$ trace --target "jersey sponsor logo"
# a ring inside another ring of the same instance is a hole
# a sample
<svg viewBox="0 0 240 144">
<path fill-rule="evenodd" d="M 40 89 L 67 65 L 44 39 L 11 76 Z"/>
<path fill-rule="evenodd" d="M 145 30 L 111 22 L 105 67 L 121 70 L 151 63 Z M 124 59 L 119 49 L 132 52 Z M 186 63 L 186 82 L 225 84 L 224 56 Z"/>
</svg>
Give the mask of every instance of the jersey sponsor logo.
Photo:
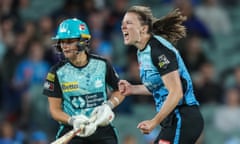
<svg viewBox="0 0 240 144">
<path fill-rule="evenodd" d="M 105 99 L 103 93 L 101 92 L 96 92 L 98 93 L 93 93 L 84 95 L 76 96 L 70 96 L 70 100 L 72 105 L 75 109 L 79 109 L 79 108 L 83 109 L 88 108 L 92 108 L 102 104 L 103 103 Z"/>
<path fill-rule="evenodd" d="M 167 68 L 167 65 L 171 63 L 170 62 L 165 55 L 162 55 L 158 57 L 159 63 L 158 61 L 159 68 Z"/>
<path fill-rule="evenodd" d="M 49 91 L 54 91 L 54 84 L 51 82 L 46 81 L 44 84 L 44 89 L 51 90 Z"/>
<path fill-rule="evenodd" d="M 72 96 L 71 98 L 71 102 L 75 109 L 76 108 L 82 108 L 86 105 L 86 101 L 80 96 Z"/>
<path fill-rule="evenodd" d="M 75 91 L 79 90 L 79 87 L 78 82 L 65 82 L 67 83 L 63 83 L 61 84 L 63 92 L 68 92 Z"/>
<path fill-rule="evenodd" d="M 170 141 L 165 140 L 161 139 L 160 139 L 158 143 L 159 144 L 171 144 Z"/>
<path fill-rule="evenodd" d="M 55 75 L 53 73 L 49 73 L 48 72 L 47 77 L 46 79 L 52 82 L 56 81 L 55 80 Z"/>
</svg>

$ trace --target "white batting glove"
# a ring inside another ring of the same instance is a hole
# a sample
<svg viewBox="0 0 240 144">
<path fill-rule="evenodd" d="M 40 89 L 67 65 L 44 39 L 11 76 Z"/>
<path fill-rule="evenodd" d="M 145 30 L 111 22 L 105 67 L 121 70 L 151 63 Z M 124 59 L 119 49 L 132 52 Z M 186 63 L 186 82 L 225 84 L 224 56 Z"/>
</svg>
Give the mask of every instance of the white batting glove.
<svg viewBox="0 0 240 144">
<path fill-rule="evenodd" d="M 85 125 L 89 123 L 89 118 L 87 116 L 80 114 L 82 115 L 73 116 L 69 118 L 68 123 L 74 127 L 72 128 L 76 131 L 82 126 L 80 125 Z"/>
<path fill-rule="evenodd" d="M 90 123 L 86 125 L 85 126 L 83 130 L 84 131 L 80 131 L 78 134 L 77 132 L 77 136 L 83 137 L 87 137 L 95 133 L 95 132 L 97 128 L 96 124 L 94 123 Z"/>
<path fill-rule="evenodd" d="M 114 113 L 109 105 L 110 104 L 105 103 L 103 104 L 102 105 L 95 108 L 92 113 L 91 116 L 92 117 L 96 116 L 96 121 L 94 123 L 98 126 L 105 126 L 112 122 L 115 116 Z"/>
<path fill-rule="evenodd" d="M 87 137 L 91 135 L 95 132 L 97 127 L 96 124 L 94 124 L 87 116 L 80 114 L 82 115 L 72 116 L 69 120 L 70 125 L 72 123 L 74 131 L 78 131 L 81 127 L 82 130 L 78 133 L 77 132 L 77 136 L 83 137 Z"/>
</svg>

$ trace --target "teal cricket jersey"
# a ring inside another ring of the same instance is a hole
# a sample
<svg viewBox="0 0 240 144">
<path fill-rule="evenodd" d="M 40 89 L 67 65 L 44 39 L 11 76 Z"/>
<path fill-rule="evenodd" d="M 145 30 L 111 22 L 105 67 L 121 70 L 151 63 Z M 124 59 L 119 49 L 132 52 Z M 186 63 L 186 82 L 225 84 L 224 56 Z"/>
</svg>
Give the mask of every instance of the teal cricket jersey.
<svg viewBox="0 0 240 144">
<path fill-rule="evenodd" d="M 139 65 L 140 63 L 140 75 L 142 82 L 153 95 L 155 102 L 156 106 L 156 110 L 159 111 L 163 104 L 169 92 L 168 91 L 164 85 L 163 81 L 161 77 L 166 74 L 176 70 L 178 71 L 180 76 L 183 90 L 183 95 L 184 93 L 182 100 L 178 103 L 179 106 L 184 104 L 189 105 L 199 105 L 199 104 L 195 97 L 193 89 L 193 85 L 190 76 L 182 59 L 178 52 L 172 44 L 165 39 L 159 36 L 154 35 L 150 39 L 143 50 L 138 50 L 137 54 Z"/>
<path fill-rule="evenodd" d="M 62 108 L 64 112 L 71 116 L 76 115 L 83 114 L 90 117 L 91 112 L 95 107 L 100 105 L 108 99 L 107 92 L 107 87 L 109 86 L 111 90 L 118 90 L 118 84 L 119 78 L 115 71 L 109 62 L 105 59 L 99 56 L 93 55 L 88 55 L 88 62 L 85 66 L 81 67 L 77 67 L 72 64 L 69 60 L 64 60 L 53 66 L 47 76 L 44 86 L 43 94 L 51 97 L 62 98 Z"/>
</svg>

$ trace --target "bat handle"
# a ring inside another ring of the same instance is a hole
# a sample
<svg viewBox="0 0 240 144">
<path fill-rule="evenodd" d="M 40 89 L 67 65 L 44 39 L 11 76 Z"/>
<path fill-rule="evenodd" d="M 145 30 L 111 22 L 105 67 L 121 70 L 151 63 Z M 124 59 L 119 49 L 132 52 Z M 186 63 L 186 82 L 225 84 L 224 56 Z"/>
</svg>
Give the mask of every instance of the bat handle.
<svg viewBox="0 0 240 144">
<path fill-rule="evenodd" d="M 76 134 L 84 130 L 84 126 L 83 126 L 81 127 L 77 130 L 78 131 L 72 130 L 70 131 L 65 134 L 56 140 L 51 143 L 52 144 L 67 144 L 75 135 L 76 137 Z"/>
<path fill-rule="evenodd" d="M 80 127 L 77 131 L 73 130 L 70 131 L 65 134 L 61 137 L 51 143 L 52 144 L 67 144 L 75 135 L 76 137 L 76 134 L 82 131 L 84 131 L 84 127 L 85 127 L 84 125 Z M 95 121 L 97 118 L 97 116 L 95 115 L 91 117 L 89 121 L 90 123 L 95 122 Z"/>
</svg>

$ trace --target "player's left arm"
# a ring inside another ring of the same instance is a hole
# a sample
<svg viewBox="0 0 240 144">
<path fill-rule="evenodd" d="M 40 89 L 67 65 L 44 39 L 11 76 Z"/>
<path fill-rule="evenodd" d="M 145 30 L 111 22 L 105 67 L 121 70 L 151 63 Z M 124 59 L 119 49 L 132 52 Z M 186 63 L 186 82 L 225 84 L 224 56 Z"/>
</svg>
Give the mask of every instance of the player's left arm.
<svg viewBox="0 0 240 144">
<path fill-rule="evenodd" d="M 113 106 L 113 108 L 112 109 L 116 107 L 124 100 L 125 96 L 121 95 L 122 94 L 118 91 L 114 91 L 114 93 L 113 91 L 109 100 L 110 101 L 112 102 Z"/>
<path fill-rule="evenodd" d="M 159 45 L 161 46 L 154 49 L 152 49 L 152 60 L 158 71 L 161 76 L 163 82 L 165 87 L 168 91 L 168 94 L 159 112 L 155 115 L 153 119 L 145 121 L 142 122 L 138 124 L 138 128 L 140 128 L 143 133 L 149 133 L 167 117 L 174 109 L 176 107 L 183 96 L 182 87 L 180 77 L 178 70 L 178 66 L 177 57 L 175 53 L 171 50 L 162 45 Z"/>
<path fill-rule="evenodd" d="M 161 123 L 174 109 L 176 107 L 183 96 L 182 86 L 178 69 L 179 65 L 178 66 L 177 56 L 175 52 L 169 49 L 162 45 L 156 49 L 153 49 L 152 54 L 152 59 L 154 64 L 158 70 L 160 74 L 163 81 L 164 85 L 168 91 L 168 95 L 165 100 L 162 107 L 158 113 L 153 119 L 156 123 L 157 124 Z"/>
<path fill-rule="evenodd" d="M 180 78 L 177 70 L 174 71 L 167 74 L 162 77 L 165 87 L 167 88 L 169 92 L 167 97 L 162 107 L 158 113 L 154 118 L 154 119 L 156 122 L 158 124 L 164 120 L 174 109 L 176 107 L 183 96 L 182 88 Z"/>
<path fill-rule="evenodd" d="M 151 120 L 147 120 L 140 123 L 139 123 L 137 127 L 140 128 L 143 133 L 148 134 L 158 125 L 171 113 L 178 104 L 180 100 L 183 96 L 179 75 L 177 70 L 176 70 L 167 74 L 162 77 L 165 87 L 168 89 L 169 93 L 160 110 Z"/>
</svg>

